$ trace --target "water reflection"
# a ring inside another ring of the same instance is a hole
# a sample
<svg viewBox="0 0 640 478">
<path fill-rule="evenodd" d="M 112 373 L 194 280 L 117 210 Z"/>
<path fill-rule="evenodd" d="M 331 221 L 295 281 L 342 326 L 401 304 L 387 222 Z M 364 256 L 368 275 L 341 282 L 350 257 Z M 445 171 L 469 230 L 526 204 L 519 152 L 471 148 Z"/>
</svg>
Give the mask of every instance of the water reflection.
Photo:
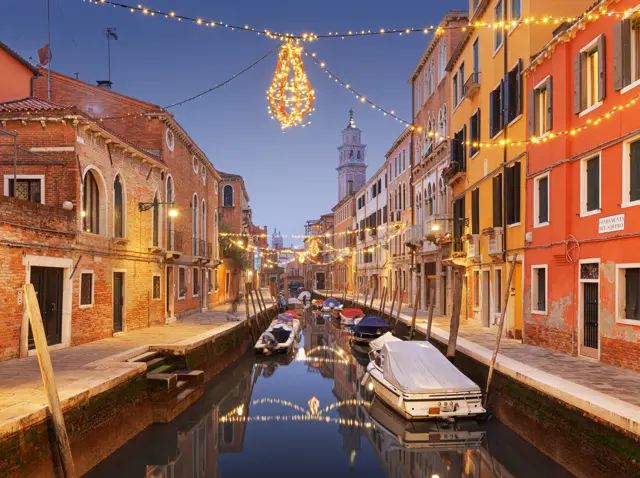
<svg viewBox="0 0 640 478">
<path fill-rule="evenodd" d="M 169 424 L 149 427 L 90 472 L 88 477 L 125 476 L 164 478 L 262 476 L 372 476 L 441 478 L 450 477 L 481 478 L 493 476 L 569 476 L 566 472 L 497 421 L 479 424 L 474 421 L 461 421 L 454 425 L 444 425 L 434 422 L 408 422 L 381 403 L 361 384 L 366 368 L 366 353 L 352 353 L 348 329 L 308 312 L 304 319 L 300 342 L 290 356 L 260 357 L 246 356 L 207 386 L 206 395 Z"/>
</svg>

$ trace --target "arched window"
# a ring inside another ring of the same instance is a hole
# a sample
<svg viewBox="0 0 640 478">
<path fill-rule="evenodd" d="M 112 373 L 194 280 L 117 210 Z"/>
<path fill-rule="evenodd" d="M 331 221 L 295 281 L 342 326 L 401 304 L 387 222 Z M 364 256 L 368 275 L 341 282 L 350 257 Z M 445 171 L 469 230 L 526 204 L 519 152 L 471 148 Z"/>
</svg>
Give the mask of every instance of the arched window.
<svg viewBox="0 0 640 478">
<path fill-rule="evenodd" d="M 125 212 L 123 196 L 123 187 L 119 173 L 114 180 L 114 209 L 113 213 L 114 229 L 114 237 L 119 238 L 124 238 L 124 216 Z"/>
<path fill-rule="evenodd" d="M 194 194 L 192 200 L 192 229 L 193 227 L 192 234 L 192 254 L 197 257 L 198 251 L 198 201 L 197 194 Z"/>
<path fill-rule="evenodd" d="M 218 236 L 219 224 L 218 211 L 216 208 L 214 211 L 214 235 L 213 239 L 214 255 L 214 259 L 218 259 L 219 258 L 218 251 Z M 216 278 L 217 276 L 217 270 L 216 273 Z"/>
<path fill-rule="evenodd" d="M 354 158 L 354 150 L 350 150 L 349 156 L 351 160 L 352 159 Z"/>
<path fill-rule="evenodd" d="M 357 153 L 357 158 L 358 160 L 361 159 L 361 153 L 359 150 Z"/>
<path fill-rule="evenodd" d="M 104 192 L 104 187 L 101 187 L 101 178 L 98 178 L 97 171 L 90 169 L 86 171 L 83 182 L 83 208 L 81 213 L 83 220 L 83 230 L 95 234 L 105 234 L 105 229 L 104 225 L 105 223 L 104 211 L 105 203 L 103 194 Z"/>
<path fill-rule="evenodd" d="M 418 135 L 416 138 L 416 159 L 418 162 L 421 158 L 421 144 L 422 142 L 421 135 Z"/>
<path fill-rule="evenodd" d="M 442 141 L 446 137 L 447 133 L 447 108 L 446 104 L 439 110 L 438 125 L 438 134 L 439 132 L 438 142 Z"/>
<path fill-rule="evenodd" d="M 161 205 L 157 204 L 152 208 L 152 236 L 153 246 L 159 246 L 160 241 L 159 238 L 159 232 L 160 212 L 159 210 Z M 157 192 L 154 196 L 153 200 L 154 204 L 159 202 L 158 196 Z"/>
<path fill-rule="evenodd" d="M 439 83 L 443 79 L 446 73 L 447 57 L 447 43 L 445 38 L 443 38 L 439 49 L 439 63 L 438 67 L 439 71 Z"/>
<path fill-rule="evenodd" d="M 174 191 L 174 186 L 172 177 L 168 175 L 166 182 L 166 200 L 168 203 L 166 223 L 167 246 L 168 250 L 172 251 L 176 250 L 175 246 L 174 231 L 174 218 L 169 216 L 168 212 L 171 207 L 171 203 L 175 202 Z"/>
<path fill-rule="evenodd" d="M 223 206 L 229 207 L 233 207 L 234 205 L 234 194 L 233 187 L 230 185 L 226 185 L 223 189 Z"/>
<path fill-rule="evenodd" d="M 441 215 L 447 214 L 446 213 L 446 205 L 447 207 L 446 198 L 446 193 L 447 193 L 445 184 L 443 178 L 440 178 L 439 183 L 440 187 L 439 188 L 440 195 L 439 200 L 439 204 L 438 208 Z"/>
<path fill-rule="evenodd" d="M 202 217 L 201 216 L 202 229 L 201 234 L 202 236 L 202 240 L 206 242 L 207 238 L 206 219 L 206 203 L 204 199 L 202 201 L 201 211 Z"/>
</svg>

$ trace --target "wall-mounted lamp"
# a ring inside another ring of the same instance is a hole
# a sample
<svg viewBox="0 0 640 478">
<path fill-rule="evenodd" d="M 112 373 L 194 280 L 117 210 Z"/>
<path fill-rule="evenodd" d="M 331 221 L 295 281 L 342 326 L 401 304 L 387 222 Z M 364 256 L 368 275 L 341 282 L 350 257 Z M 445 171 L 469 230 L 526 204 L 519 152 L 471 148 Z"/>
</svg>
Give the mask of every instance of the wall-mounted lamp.
<svg viewBox="0 0 640 478">
<path fill-rule="evenodd" d="M 432 232 L 436 232 L 440 231 L 441 227 L 438 221 L 453 221 L 451 222 L 459 221 L 464 222 L 464 224 L 467 228 L 469 225 L 469 218 L 458 218 L 457 220 L 453 218 L 440 218 L 435 221 L 432 226 L 431 229 Z"/>
<path fill-rule="evenodd" d="M 163 205 L 167 204 L 171 205 L 168 212 L 168 216 L 174 218 L 178 216 L 178 211 L 175 207 L 175 202 L 161 202 L 155 201 L 153 202 L 139 202 L 139 209 L 142 213 L 142 211 L 146 211 L 159 205 Z M 83 218 L 85 214 L 83 210 Z"/>
</svg>

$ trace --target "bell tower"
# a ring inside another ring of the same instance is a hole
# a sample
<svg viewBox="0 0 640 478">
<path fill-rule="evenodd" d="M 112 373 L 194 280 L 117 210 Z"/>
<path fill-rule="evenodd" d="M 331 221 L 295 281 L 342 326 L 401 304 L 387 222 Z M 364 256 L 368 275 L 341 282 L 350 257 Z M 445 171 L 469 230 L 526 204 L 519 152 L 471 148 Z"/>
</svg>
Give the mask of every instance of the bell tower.
<svg viewBox="0 0 640 478">
<path fill-rule="evenodd" d="M 347 195 L 358 190 L 365 184 L 366 180 L 365 145 L 361 143 L 361 130 L 356 127 L 355 123 L 353 110 L 349 110 L 350 115 L 348 125 L 342 131 L 342 144 L 338 147 L 339 155 L 339 164 L 337 168 L 338 174 L 338 201 L 340 201 Z"/>
</svg>

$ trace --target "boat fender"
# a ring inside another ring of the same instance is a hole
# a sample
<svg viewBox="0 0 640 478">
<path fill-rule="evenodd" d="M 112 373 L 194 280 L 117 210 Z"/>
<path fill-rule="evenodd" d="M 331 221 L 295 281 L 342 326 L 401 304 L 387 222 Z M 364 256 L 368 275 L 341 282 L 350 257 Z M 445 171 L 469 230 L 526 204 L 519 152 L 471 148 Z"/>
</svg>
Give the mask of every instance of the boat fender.
<svg viewBox="0 0 640 478">
<path fill-rule="evenodd" d="M 403 398 L 401 394 L 398 399 L 397 405 L 398 407 L 402 407 L 403 405 Z"/>
</svg>

